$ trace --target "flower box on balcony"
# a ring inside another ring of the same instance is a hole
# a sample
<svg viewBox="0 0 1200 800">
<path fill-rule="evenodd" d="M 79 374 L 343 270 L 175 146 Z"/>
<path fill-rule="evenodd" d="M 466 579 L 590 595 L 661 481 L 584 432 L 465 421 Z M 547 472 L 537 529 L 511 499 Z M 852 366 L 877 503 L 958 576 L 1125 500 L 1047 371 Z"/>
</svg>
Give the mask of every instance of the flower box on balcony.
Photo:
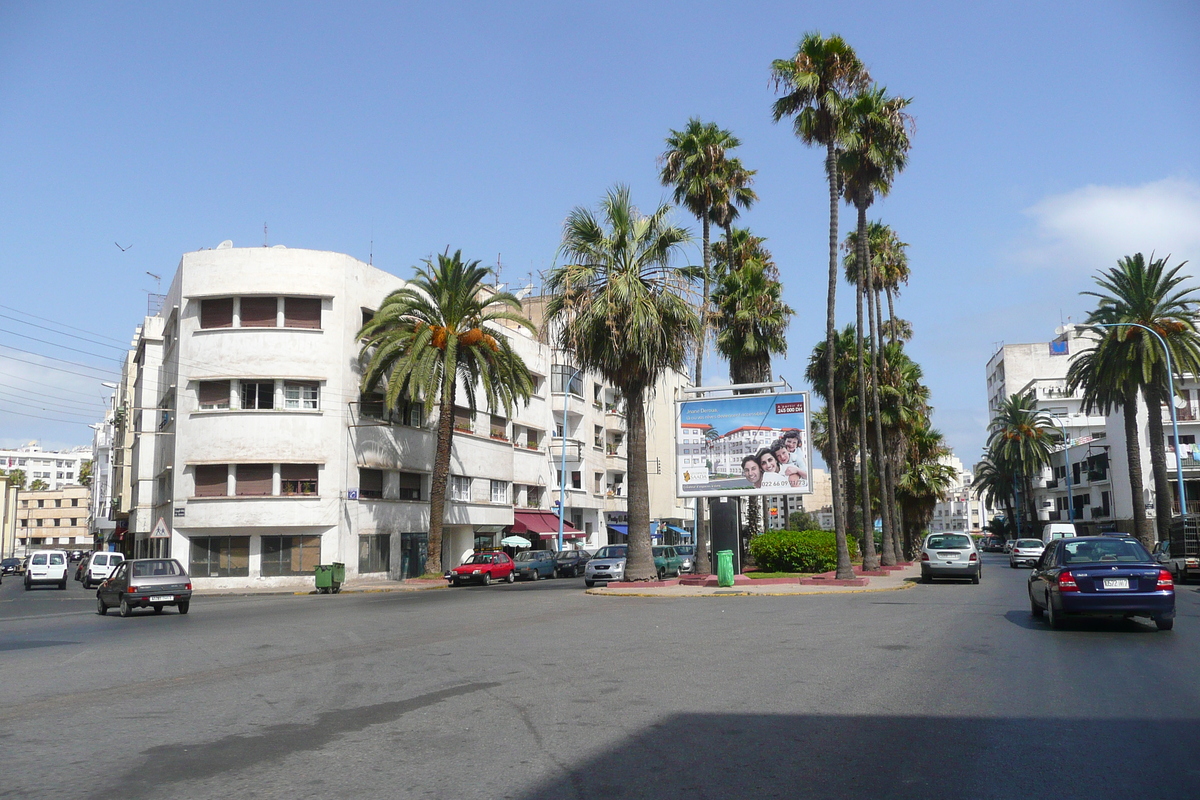
<svg viewBox="0 0 1200 800">
<path fill-rule="evenodd" d="M 469 434 L 473 432 L 472 427 L 458 424 L 453 425 L 455 431 Z"/>
<path fill-rule="evenodd" d="M 508 437 L 502 432 L 492 431 L 489 438 L 500 441 L 507 442 L 509 441 Z"/>
</svg>

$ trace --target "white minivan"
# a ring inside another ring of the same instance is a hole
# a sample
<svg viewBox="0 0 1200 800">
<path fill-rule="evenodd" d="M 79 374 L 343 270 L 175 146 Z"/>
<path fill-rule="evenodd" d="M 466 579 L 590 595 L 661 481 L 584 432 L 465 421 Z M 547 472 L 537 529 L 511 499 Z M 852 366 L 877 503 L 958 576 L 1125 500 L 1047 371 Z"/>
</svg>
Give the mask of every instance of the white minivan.
<svg viewBox="0 0 1200 800">
<path fill-rule="evenodd" d="M 24 578 L 24 589 L 28 590 L 37 584 L 56 584 L 60 590 L 66 589 L 68 562 L 67 552 L 60 550 L 35 550 L 30 554 L 28 566 Z"/>
<path fill-rule="evenodd" d="M 1078 536 L 1078 534 L 1073 523 L 1052 522 L 1047 524 L 1043 529 L 1043 534 L 1042 539 L 1044 544 L 1048 545 L 1053 541 L 1064 538 L 1072 538 Z"/>
<path fill-rule="evenodd" d="M 125 560 L 123 554 L 119 552 L 96 551 L 91 555 L 81 580 L 85 589 L 89 589 L 107 579 L 121 562 Z"/>
</svg>

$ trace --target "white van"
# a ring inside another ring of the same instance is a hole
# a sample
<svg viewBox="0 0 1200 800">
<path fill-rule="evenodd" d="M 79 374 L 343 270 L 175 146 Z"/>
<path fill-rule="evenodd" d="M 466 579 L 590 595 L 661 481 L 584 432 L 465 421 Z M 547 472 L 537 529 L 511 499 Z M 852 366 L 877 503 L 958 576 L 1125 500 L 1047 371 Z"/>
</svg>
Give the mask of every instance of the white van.
<svg viewBox="0 0 1200 800">
<path fill-rule="evenodd" d="M 35 550 L 30 554 L 28 565 L 24 578 L 24 587 L 27 591 L 33 586 L 39 584 L 56 584 L 60 590 L 66 589 L 68 562 L 67 552 L 60 550 Z"/>
<path fill-rule="evenodd" d="M 85 589 L 89 589 L 107 579 L 121 562 L 125 560 L 123 554 L 119 552 L 96 551 L 90 556 L 81 580 Z"/>
<path fill-rule="evenodd" d="M 1073 523 L 1069 523 L 1053 522 L 1046 525 L 1043 529 L 1043 534 L 1042 539 L 1044 544 L 1048 545 L 1055 540 L 1065 538 L 1072 538 L 1078 536 L 1078 534 Z"/>
</svg>

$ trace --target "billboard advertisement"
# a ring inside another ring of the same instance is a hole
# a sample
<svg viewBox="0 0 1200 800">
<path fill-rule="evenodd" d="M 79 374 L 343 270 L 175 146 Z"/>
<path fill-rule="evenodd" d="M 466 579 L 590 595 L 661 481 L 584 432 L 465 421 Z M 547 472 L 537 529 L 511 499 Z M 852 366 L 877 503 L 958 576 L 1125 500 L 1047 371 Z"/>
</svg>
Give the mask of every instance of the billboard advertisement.
<svg viewBox="0 0 1200 800">
<path fill-rule="evenodd" d="M 809 434 L 807 392 L 784 393 L 726 397 L 683 401 L 678 404 L 676 435 L 677 494 L 682 497 L 798 494 L 811 493 L 811 443 Z"/>
</svg>

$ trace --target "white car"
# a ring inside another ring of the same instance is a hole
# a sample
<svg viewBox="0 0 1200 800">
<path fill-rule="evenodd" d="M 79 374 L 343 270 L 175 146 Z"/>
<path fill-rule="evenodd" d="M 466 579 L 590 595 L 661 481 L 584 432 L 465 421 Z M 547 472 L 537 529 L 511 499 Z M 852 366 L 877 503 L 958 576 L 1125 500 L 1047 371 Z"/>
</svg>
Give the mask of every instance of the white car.
<svg viewBox="0 0 1200 800">
<path fill-rule="evenodd" d="M 61 550 L 36 550 L 29 555 L 29 564 L 24 576 L 24 590 L 30 590 L 34 585 L 45 584 L 56 584 L 60 590 L 65 590 L 67 582 L 68 557 L 66 552 Z"/>
<path fill-rule="evenodd" d="M 1010 553 L 1010 567 L 1015 569 L 1023 565 L 1036 566 L 1043 553 L 1045 546 L 1041 539 L 1017 539 Z"/>
<path fill-rule="evenodd" d="M 125 560 L 123 554 L 118 552 L 108 552 L 98 551 L 91 555 L 81 580 L 85 589 L 89 589 L 109 578 L 117 566 Z"/>
<path fill-rule="evenodd" d="M 590 587 L 594 586 L 596 582 L 618 582 L 623 580 L 628 550 L 627 545 L 608 545 L 600 549 L 585 566 L 584 577 L 585 586 Z"/>
</svg>

